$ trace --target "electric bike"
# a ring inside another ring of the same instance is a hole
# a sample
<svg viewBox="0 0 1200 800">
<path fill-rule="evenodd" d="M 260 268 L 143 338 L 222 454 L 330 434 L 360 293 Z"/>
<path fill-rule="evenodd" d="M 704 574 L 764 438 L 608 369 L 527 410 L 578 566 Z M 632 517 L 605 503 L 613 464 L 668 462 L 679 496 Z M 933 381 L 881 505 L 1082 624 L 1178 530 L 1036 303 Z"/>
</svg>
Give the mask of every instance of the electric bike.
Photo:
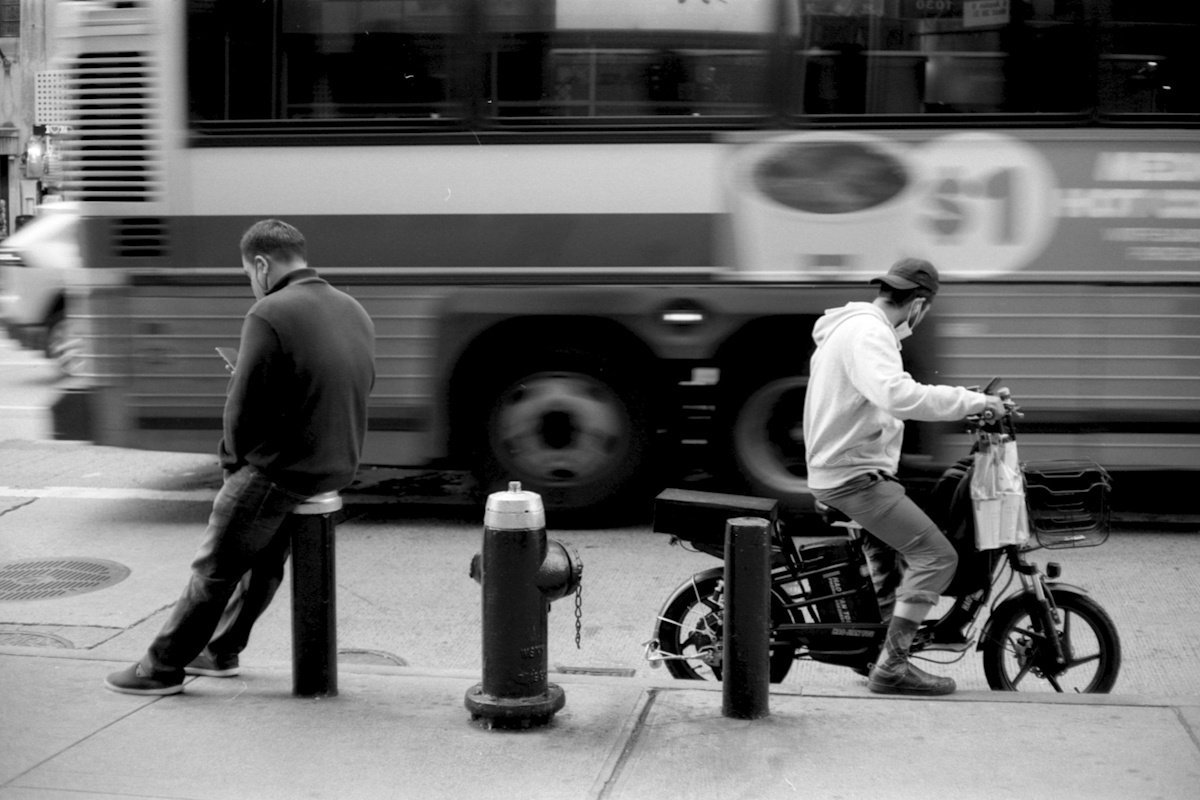
<svg viewBox="0 0 1200 800">
<path fill-rule="evenodd" d="M 976 518 L 983 504 L 971 496 L 972 480 L 979 454 L 1000 441 L 1016 441 L 1015 419 L 1021 414 L 1005 390 L 998 391 L 1010 412 L 1004 419 L 969 418 L 966 423 L 973 440 L 971 455 L 944 472 L 931 497 L 931 517 L 939 520 L 960 556 L 955 579 L 944 595 L 954 601 L 949 611 L 922 624 L 911 650 L 916 659 L 938 650 L 963 657 L 972 647 L 981 654 L 986 681 L 993 690 L 1107 693 L 1113 689 L 1121 664 L 1120 639 L 1111 617 L 1083 588 L 1060 581 L 1061 565 L 1050 561 L 1044 570 L 1027 557 L 1033 551 L 1101 545 L 1108 538 L 1110 475 L 1092 461 L 1052 461 L 1023 463 L 1024 512 L 1022 522 L 1029 539 L 978 550 Z M 671 541 L 723 559 L 727 519 L 754 516 L 770 520 L 772 540 L 770 583 L 770 681 L 782 682 L 796 658 L 845 666 L 865 676 L 880 652 L 886 629 L 863 547 L 865 534 L 856 523 L 830 508 L 822 508 L 821 534 L 843 534 L 797 545 L 778 518 L 775 500 L 668 488 L 656 498 L 654 531 L 671 535 Z M 694 574 L 673 592 L 659 613 L 645 655 L 654 667 L 664 663 L 675 678 L 721 680 L 724 616 L 723 566 Z"/>
</svg>

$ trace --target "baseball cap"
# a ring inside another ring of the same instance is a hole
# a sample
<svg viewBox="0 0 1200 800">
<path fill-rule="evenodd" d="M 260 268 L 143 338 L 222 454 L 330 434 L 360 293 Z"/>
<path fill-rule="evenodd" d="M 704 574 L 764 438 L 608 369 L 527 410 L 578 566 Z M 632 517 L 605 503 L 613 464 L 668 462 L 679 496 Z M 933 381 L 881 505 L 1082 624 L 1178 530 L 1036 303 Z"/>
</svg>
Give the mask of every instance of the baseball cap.
<svg viewBox="0 0 1200 800">
<path fill-rule="evenodd" d="M 896 262 L 890 269 L 887 275 L 872 279 L 870 283 L 885 283 L 896 289 L 912 289 L 920 287 L 934 294 L 938 293 L 939 285 L 939 277 L 936 268 L 927 260 L 912 258 L 905 258 Z"/>
</svg>

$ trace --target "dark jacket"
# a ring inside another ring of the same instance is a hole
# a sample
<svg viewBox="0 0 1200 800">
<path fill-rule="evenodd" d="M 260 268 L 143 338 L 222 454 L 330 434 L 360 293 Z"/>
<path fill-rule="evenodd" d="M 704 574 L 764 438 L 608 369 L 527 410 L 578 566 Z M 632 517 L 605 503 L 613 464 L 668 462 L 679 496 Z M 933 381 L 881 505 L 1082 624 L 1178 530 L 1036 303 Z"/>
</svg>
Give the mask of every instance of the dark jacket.
<svg viewBox="0 0 1200 800">
<path fill-rule="evenodd" d="M 374 383 L 374 326 L 359 302 L 328 284 L 310 268 L 289 272 L 248 313 L 243 324 L 236 367 L 229 388 L 224 413 L 224 436 L 219 449 L 222 467 L 233 472 L 248 463 L 261 469 L 268 479 L 293 492 L 308 495 L 340 489 L 351 483 L 358 466 L 367 424 L 367 400 Z"/>
</svg>

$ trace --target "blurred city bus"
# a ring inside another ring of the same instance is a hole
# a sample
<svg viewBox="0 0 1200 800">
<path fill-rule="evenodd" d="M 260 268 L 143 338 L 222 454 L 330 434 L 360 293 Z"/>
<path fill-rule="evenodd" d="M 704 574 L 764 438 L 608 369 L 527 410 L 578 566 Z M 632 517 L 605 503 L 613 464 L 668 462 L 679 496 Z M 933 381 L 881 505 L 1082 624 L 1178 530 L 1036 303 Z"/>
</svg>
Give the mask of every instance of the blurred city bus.
<svg viewBox="0 0 1200 800">
<path fill-rule="evenodd" d="M 1200 466 L 1200 42 L 1197 5 L 1166 0 L 639 0 L 62 0 L 56 8 L 63 196 L 79 210 L 83 261 L 69 303 L 87 348 L 82 375 L 55 408 L 59 424 L 103 445 L 212 452 L 219 437 L 227 376 L 213 348 L 233 346 L 252 298 L 239 265 L 237 239 L 258 218 L 286 218 L 308 236 L 311 265 L 362 302 L 378 325 L 378 380 L 371 404 L 366 463 L 472 469 L 484 491 L 512 478 L 543 494 L 549 508 L 588 509 L 625 501 L 699 466 L 731 488 L 795 500 L 805 495 L 801 414 L 812 323 L 826 308 L 874 296 L 865 282 L 901 256 L 929 257 L 944 275 L 936 312 L 903 352 L 918 380 L 972 385 L 1001 375 L 1025 404 L 1025 458 L 1090 456 L 1112 469 L 1175 473 Z M 941 428 L 913 426 L 908 463 L 934 471 L 946 457 Z"/>
</svg>

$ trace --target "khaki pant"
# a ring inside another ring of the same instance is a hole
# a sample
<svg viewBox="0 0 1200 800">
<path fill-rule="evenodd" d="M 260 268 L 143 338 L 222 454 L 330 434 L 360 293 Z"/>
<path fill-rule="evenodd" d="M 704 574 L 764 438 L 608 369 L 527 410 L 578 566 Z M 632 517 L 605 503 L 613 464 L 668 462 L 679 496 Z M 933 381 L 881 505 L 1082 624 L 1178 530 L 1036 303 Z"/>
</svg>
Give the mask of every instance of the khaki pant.
<svg viewBox="0 0 1200 800">
<path fill-rule="evenodd" d="M 953 580 L 958 562 L 958 555 L 949 541 L 934 522 L 907 496 L 903 487 L 894 477 L 870 472 L 832 490 L 813 490 L 813 495 L 822 502 L 842 512 L 861 525 L 867 534 L 864 545 L 884 620 L 889 619 L 896 600 L 917 604 L 935 605 Z"/>
</svg>

